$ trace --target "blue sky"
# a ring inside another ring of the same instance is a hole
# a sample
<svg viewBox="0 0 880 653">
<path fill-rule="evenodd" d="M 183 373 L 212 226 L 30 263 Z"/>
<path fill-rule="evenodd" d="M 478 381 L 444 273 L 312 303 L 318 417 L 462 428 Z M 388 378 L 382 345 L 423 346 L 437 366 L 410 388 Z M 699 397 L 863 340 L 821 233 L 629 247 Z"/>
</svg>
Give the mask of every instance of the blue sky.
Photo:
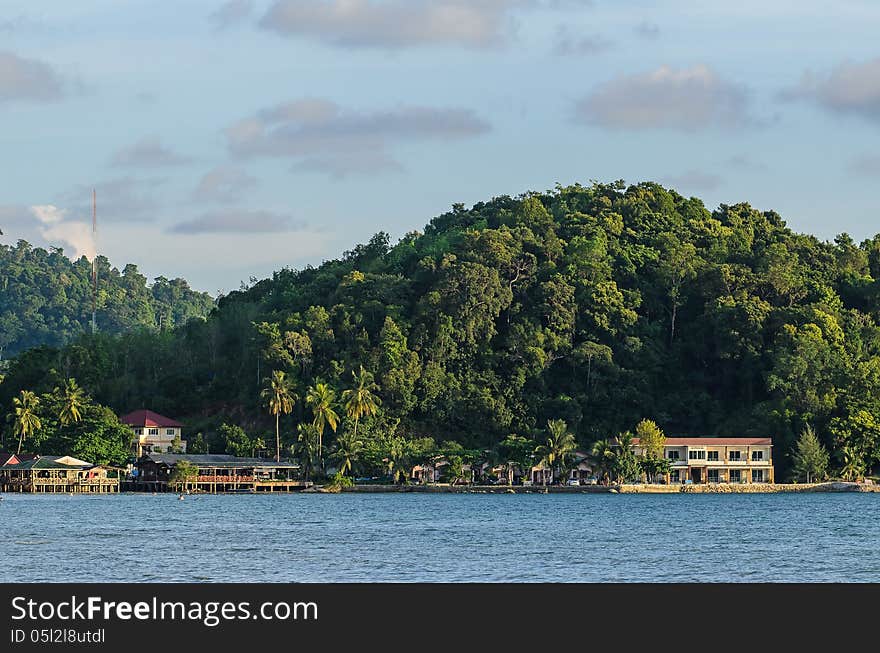
<svg viewBox="0 0 880 653">
<path fill-rule="evenodd" d="M 880 3 L 865 0 L 833 3 L 779 0 L 706 3 L 622 0 L 197 0 L 173 4 L 139 0 L 81 0 L 74 2 L 0 0 L 0 239 L 89 253 L 90 189 L 98 188 L 99 250 L 118 266 L 134 261 L 147 276 L 184 276 L 198 289 L 227 291 L 281 267 L 319 264 L 383 229 L 398 238 L 458 202 L 469 204 L 497 195 L 552 188 L 557 183 L 655 180 L 704 199 L 708 207 L 741 201 L 780 212 L 793 228 L 829 238 L 844 230 L 859 240 L 880 231 L 875 190 L 880 179 Z"/>
</svg>

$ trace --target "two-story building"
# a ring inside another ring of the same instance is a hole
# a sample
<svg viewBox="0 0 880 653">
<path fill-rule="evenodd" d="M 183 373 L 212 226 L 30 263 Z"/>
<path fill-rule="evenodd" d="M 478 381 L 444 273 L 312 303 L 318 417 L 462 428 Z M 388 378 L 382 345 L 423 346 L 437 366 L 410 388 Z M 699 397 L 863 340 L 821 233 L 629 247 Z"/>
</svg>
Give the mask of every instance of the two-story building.
<svg viewBox="0 0 880 653">
<path fill-rule="evenodd" d="M 146 409 L 141 409 L 120 417 L 120 421 L 133 429 L 132 450 L 139 459 L 146 453 L 172 453 L 175 448 L 179 446 L 177 453 L 186 453 L 186 441 L 182 439 L 182 424 L 172 419 Z"/>
<path fill-rule="evenodd" d="M 670 461 L 671 470 L 666 479 L 666 483 L 774 483 L 774 471 L 772 457 L 772 442 L 770 438 L 752 437 L 667 437 L 663 457 Z M 633 438 L 633 446 L 637 454 L 644 453 L 638 438 Z"/>
</svg>

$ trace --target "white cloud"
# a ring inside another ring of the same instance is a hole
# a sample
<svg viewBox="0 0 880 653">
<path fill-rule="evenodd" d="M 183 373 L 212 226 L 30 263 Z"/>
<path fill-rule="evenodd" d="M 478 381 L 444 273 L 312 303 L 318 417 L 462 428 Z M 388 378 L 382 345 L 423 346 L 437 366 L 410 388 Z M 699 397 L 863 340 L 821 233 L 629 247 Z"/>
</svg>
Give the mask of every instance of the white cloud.
<svg viewBox="0 0 880 653">
<path fill-rule="evenodd" d="M 806 73 L 798 86 L 783 93 L 783 99 L 803 99 L 812 101 L 827 110 L 835 113 L 856 115 L 880 123 L 880 57 L 861 63 L 848 62 L 839 65 L 826 75 L 818 75 L 814 73 Z"/>
<path fill-rule="evenodd" d="M 259 22 L 262 27 L 284 36 L 305 37 L 338 46 L 394 49 L 430 45 L 452 45 L 476 48 L 483 48 L 504 44 L 516 28 L 512 13 L 518 9 L 560 5 L 559 1 L 541 2 L 537 0 L 276 0 Z"/>
<path fill-rule="evenodd" d="M 85 256 L 90 259 L 94 259 L 96 252 L 96 246 L 90 225 L 86 223 L 67 219 L 67 211 L 52 205 L 36 205 L 30 207 L 30 211 L 40 224 L 39 231 L 43 238 L 49 243 L 62 242 L 74 247 L 74 258 Z"/>
<path fill-rule="evenodd" d="M 64 94 L 64 84 L 62 79 L 48 64 L 32 59 L 23 58 L 7 51 L 0 51 L 0 102 L 20 100 L 37 101 L 54 101 L 60 99 Z"/>
<path fill-rule="evenodd" d="M 243 21 L 251 15 L 254 9 L 254 4 L 253 0 L 229 0 L 221 5 L 213 12 L 209 16 L 209 20 L 214 23 L 218 29 L 223 29 Z"/>
<path fill-rule="evenodd" d="M 304 229 L 305 224 L 294 220 L 291 216 L 262 210 L 241 210 L 231 209 L 208 212 L 194 219 L 177 223 L 168 230 L 172 233 L 190 235 L 226 233 L 249 234 L 277 233 Z"/>
<path fill-rule="evenodd" d="M 257 185 L 257 179 L 238 167 L 226 165 L 221 165 L 211 170 L 204 175 L 193 192 L 193 198 L 197 200 L 224 203 L 234 203 L 240 200 L 243 194 Z"/>
<path fill-rule="evenodd" d="M 133 144 L 117 151 L 111 161 L 115 165 L 130 167 L 160 167 L 175 166 L 189 163 L 190 159 L 179 154 L 162 144 L 161 140 L 156 136 L 148 136 Z"/>
<path fill-rule="evenodd" d="M 431 140 L 448 140 L 472 138 L 488 131 L 490 125 L 469 110 L 411 106 L 382 111 L 366 112 L 347 110 L 328 100 L 311 98 L 294 101 L 261 111 L 256 116 L 239 121 L 226 130 L 227 145 L 233 155 L 241 157 L 285 157 L 291 159 L 295 168 L 319 171 L 338 176 L 354 173 L 372 173 L 400 167 L 388 151 L 397 143 Z"/>
<path fill-rule="evenodd" d="M 753 122 L 748 115 L 748 98 L 745 89 L 722 79 L 706 65 L 698 65 L 680 70 L 664 66 L 650 72 L 617 77 L 598 86 L 575 106 L 577 120 L 611 129 L 626 129 L 630 130 L 668 128 L 689 131 L 714 126 L 735 126 Z"/>
</svg>

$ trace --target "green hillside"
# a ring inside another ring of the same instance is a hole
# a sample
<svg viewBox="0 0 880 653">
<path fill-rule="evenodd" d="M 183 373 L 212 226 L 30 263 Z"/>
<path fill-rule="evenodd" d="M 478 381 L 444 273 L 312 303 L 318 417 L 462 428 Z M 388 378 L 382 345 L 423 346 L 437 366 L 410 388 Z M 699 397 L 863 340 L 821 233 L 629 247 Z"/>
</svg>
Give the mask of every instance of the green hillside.
<svg viewBox="0 0 880 653">
<path fill-rule="evenodd" d="M 320 379 L 340 397 L 361 365 L 374 375 L 381 404 L 378 415 L 360 420 L 360 435 L 394 432 L 408 439 L 428 438 L 490 448 L 511 434 L 537 439 L 550 419 L 564 419 L 582 446 L 632 428 L 642 418 L 654 419 L 667 433 L 773 436 L 777 466 L 784 470 L 798 435 L 810 424 L 832 453 L 832 465 L 874 466 L 880 453 L 880 235 L 860 244 L 843 234 L 830 243 L 790 230 L 778 214 L 739 204 L 708 210 L 702 202 L 649 182 L 627 187 L 620 182 L 499 198 L 467 208 L 460 205 L 394 244 L 384 232 L 320 267 L 278 271 L 273 277 L 222 298 L 209 318 L 182 323 L 186 316 L 203 313 L 210 301 L 191 295 L 193 308 L 173 313 L 174 331 L 155 329 L 163 305 L 137 274 L 122 272 L 114 288 L 137 287 L 139 301 L 105 299 L 120 325 L 60 349 L 40 348 L 18 357 L 0 388 L 4 408 L 23 387 L 44 393 L 71 375 L 100 402 L 120 411 L 145 406 L 185 421 L 210 441 L 224 420 L 274 441 L 274 423 L 259 394 L 272 370 L 283 370 L 293 381 L 297 397 L 291 416 L 281 415 L 282 439 L 296 441 L 295 425 L 313 420 L 306 389 Z M 35 305 L 25 315 L 39 315 L 43 302 L 77 305 L 65 322 L 44 322 L 38 334 L 17 331 L 16 344 L 60 343 L 85 324 L 88 302 L 85 263 L 68 264 L 76 276 L 60 301 L 50 290 L 61 276 L 14 275 L 16 306 Z M 3 257 L 56 262 L 39 268 L 65 267 L 60 255 L 5 249 Z M 15 319 L 4 287 L 0 319 Z M 343 433 L 354 427 L 337 401 Z M 65 335 L 47 336 L 56 323 L 66 327 Z M 144 324 L 149 330 L 126 331 L 131 324 Z"/>
</svg>

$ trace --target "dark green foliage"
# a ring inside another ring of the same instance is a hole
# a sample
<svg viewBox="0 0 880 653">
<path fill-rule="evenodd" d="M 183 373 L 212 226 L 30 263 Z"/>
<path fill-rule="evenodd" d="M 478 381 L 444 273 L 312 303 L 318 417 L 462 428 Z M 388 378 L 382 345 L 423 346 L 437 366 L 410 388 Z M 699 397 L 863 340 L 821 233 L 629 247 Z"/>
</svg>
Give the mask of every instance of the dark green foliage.
<svg viewBox="0 0 880 653">
<path fill-rule="evenodd" d="M 26 241 L 20 241 L 13 247 L 0 244 L 0 359 L 39 345 L 63 346 L 90 330 L 93 288 L 90 262 L 84 257 L 72 262 L 57 248 L 34 248 Z M 194 317 L 205 317 L 213 306 L 213 299 L 207 294 L 193 291 L 184 280 L 158 277 L 150 287 L 135 265 L 126 265 L 122 272 L 111 266 L 105 257 L 98 257 L 97 326 L 103 333 L 117 334 L 135 328 L 159 330 L 182 325 Z"/>
<path fill-rule="evenodd" d="M 778 214 L 739 203 L 708 211 L 701 202 L 649 182 L 628 187 L 618 182 L 499 198 L 467 208 L 459 205 L 393 246 L 385 233 L 318 267 L 282 271 L 222 298 L 207 320 L 192 320 L 170 331 L 149 330 L 82 338 L 61 349 L 39 348 L 18 356 L 0 387 L 0 403 L 7 408 L 20 389 L 47 391 L 71 375 L 99 401 L 121 411 L 143 405 L 194 424 L 209 439 L 223 421 L 239 424 L 249 432 L 268 432 L 275 422 L 260 404 L 260 384 L 274 369 L 286 372 L 301 398 L 318 378 L 342 396 L 362 366 L 378 386 L 379 415 L 362 417 L 357 432 L 367 456 L 382 453 L 389 476 L 414 456 L 395 437 L 453 440 L 470 449 L 493 448 L 514 432 L 539 444 L 547 420 L 564 420 L 582 448 L 601 438 L 610 440 L 648 415 L 669 435 L 771 436 L 779 475 L 786 473 L 798 434 L 810 423 L 839 465 L 855 476 L 880 459 L 880 236 L 857 245 L 846 234 L 829 243 L 789 230 Z M 311 461 L 311 439 L 297 440 L 295 425 L 312 421 L 308 406 L 297 401 L 291 415 L 281 415 L 281 441 L 299 445 L 300 457 Z M 602 476 L 631 478 L 641 474 L 637 459 L 607 460 Z M 15 306 L 30 306 L 21 282 Z M 337 405 L 345 433 L 354 426 Z M 39 314 L 40 294 L 27 315 Z M 507 458 L 522 455 L 513 441 Z M 31 343 L 63 341 L 43 335 Z M 7 248 L 5 257 L 23 256 Z"/>
</svg>

